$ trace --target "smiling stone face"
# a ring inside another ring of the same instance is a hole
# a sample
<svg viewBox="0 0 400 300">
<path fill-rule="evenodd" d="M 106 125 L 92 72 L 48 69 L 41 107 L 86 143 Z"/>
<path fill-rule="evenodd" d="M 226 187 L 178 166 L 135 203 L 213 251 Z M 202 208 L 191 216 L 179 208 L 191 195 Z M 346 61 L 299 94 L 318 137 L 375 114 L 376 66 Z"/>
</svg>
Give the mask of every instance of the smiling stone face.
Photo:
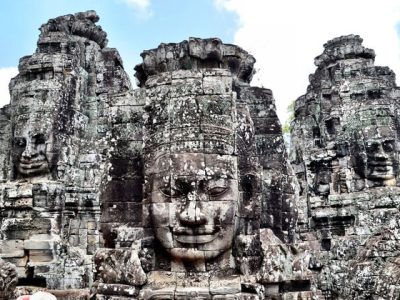
<svg viewBox="0 0 400 300">
<path fill-rule="evenodd" d="M 28 134 L 22 137 L 14 137 L 14 147 L 18 148 L 19 152 L 22 152 L 20 156 L 16 167 L 19 173 L 23 176 L 30 176 L 38 174 L 48 173 L 49 169 L 48 162 L 46 156 L 46 138 L 44 134 L 39 133 L 35 134 Z"/>
<path fill-rule="evenodd" d="M 227 155 L 182 153 L 158 158 L 154 165 L 163 171 L 152 176 L 150 213 L 157 240 L 171 254 L 172 258 L 185 261 L 206 260 L 212 259 L 227 251 L 231 248 L 236 229 L 236 215 L 238 204 L 238 185 L 236 173 L 236 157 Z"/>
<path fill-rule="evenodd" d="M 46 124 L 39 116 L 33 114 L 25 118 L 20 118 L 16 124 L 14 130 L 13 141 L 12 139 L 13 150 L 12 154 L 13 158 L 15 177 L 34 177 L 49 174 L 54 163 L 54 157 L 53 144 L 54 146 L 53 136 L 50 124 Z"/>
<path fill-rule="evenodd" d="M 372 181 L 383 182 L 383 185 L 395 185 L 395 180 L 398 173 L 398 157 L 397 136 L 395 130 L 387 126 L 373 126 L 364 130 L 358 140 L 358 144 L 362 144 L 361 148 L 359 147 L 358 153 L 355 153 L 359 168 L 358 169 L 360 175 Z M 364 153 L 359 149 L 364 149 L 366 153 Z"/>
<path fill-rule="evenodd" d="M 377 140 L 372 139 L 366 141 L 367 165 L 367 178 L 372 180 L 376 179 L 381 180 L 379 179 L 386 180 L 395 178 L 397 172 L 395 156 L 395 139 L 389 136 L 384 139 Z"/>
</svg>

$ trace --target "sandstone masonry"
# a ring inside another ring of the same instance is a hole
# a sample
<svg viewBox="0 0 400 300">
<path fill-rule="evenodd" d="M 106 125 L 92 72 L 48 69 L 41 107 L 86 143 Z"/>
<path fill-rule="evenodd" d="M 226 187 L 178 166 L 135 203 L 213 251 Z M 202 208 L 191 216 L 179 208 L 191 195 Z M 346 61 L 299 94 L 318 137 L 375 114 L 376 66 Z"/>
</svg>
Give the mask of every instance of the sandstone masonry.
<svg viewBox="0 0 400 300">
<path fill-rule="evenodd" d="M 290 155 L 286 151 L 271 89 L 250 86 L 255 58 L 238 46 L 225 44 L 217 38 L 203 39 L 193 38 L 177 43 L 162 44 L 141 54 L 143 62 L 135 67 L 139 88 L 133 89 L 117 50 L 107 47 L 107 35 L 97 23 L 99 19 L 94 10 L 55 18 L 41 26 L 36 52 L 19 60 L 19 74 L 10 81 L 11 103 L 0 110 L 0 299 L 11 299 L 40 290 L 48 290 L 60 299 L 214 299 L 400 299 L 399 268 L 399 119 L 399 89 L 395 83 L 395 75 L 389 68 L 374 66 L 374 51 L 363 46 L 361 37 L 355 35 L 343 36 L 327 42 L 324 52 L 315 59 L 316 69 L 306 93 L 296 100 Z"/>
</svg>

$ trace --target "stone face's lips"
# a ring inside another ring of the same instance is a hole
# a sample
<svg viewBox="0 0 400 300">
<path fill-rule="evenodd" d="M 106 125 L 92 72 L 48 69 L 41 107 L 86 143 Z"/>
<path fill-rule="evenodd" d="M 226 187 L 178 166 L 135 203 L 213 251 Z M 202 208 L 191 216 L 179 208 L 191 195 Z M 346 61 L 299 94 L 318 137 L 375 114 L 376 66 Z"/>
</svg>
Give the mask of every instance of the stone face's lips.
<svg viewBox="0 0 400 300">
<path fill-rule="evenodd" d="M 45 161 L 37 161 L 35 162 L 20 162 L 20 168 L 25 169 L 36 169 L 41 167 L 45 163 L 47 162 Z"/>
<path fill-rule="evenodd" d="M 373 165 L 375 170 L 382 171 L 387 171 L 391 170 L 391 166 L 389 165 Z"/>
<path fill-rule="evenodd" d="M 394 165 L 393 161 L 389 160 L 385 160 L 387 161 L 373 161 L 369 163 L 368 164 L 368 165 L 370 169 L 369 173 L 368 178 L 373 179 L 391 179 L 395 177 Z"/>
<path fill-rule="evenodd" d="M 392 172 L 393 168 L 393 162 L 389 161 L 385 162 L 372 162 L 368 164 L 373 168 L 374 173 L 375 172 Z"/>
<path fill-rule="evenodd" d="M 209 243 L 216 239 L 217 235 L 218 234 L 214 234 L 212 235 L 179 235 L 175 236 L 175 239 L 179 242 L 185 244 L 202 244 Z"/>
<path fill-rule="evenodd" d="M 393 162 L 389 161 L 385 162 L 370 162 L 369 165 L 378 167 L 382 166 L 383 167 L 392 166 L 393 164 Z"/>
<path fill-rule="evenodd" d="M 218 227 L 206 228 L 201 227 L 199 228 L 184 228 L 180 227 L 174 229 L 173 232 L 174 237 L 178 242 L 186 244 L 203 244 L 211 242 L 216 239 L 220 230 Z"/>
</svg>

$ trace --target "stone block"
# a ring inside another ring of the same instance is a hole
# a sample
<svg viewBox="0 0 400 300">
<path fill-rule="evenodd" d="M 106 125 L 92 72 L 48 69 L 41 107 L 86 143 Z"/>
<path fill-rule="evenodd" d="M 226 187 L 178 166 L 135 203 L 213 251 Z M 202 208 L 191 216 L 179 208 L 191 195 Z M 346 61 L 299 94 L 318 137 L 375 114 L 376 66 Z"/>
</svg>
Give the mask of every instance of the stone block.
<svg viewBox="0 0 400 300">
<path fill-rule="evenodd" d="M 50 224 L 51 220 L 46 218 L 35 218 L 35 220 L 29 219 L 20 218 L 20 219 L 9 218 L 4 220 L 2 226 L 3 231 L 7 239 L 23 239 L 21 240 L 29 239 L 30 236 L 34 234 L 45 234 L 49 232 L 50 228 Z"/>
<path fill-rule="evenodd" d="M 98 222 L 94 221 L 89 221 L 88 220 L 87 225 L 88 232 L 92 232 L 90 233 L 95 234 L 98 229 L 99 229 L 98 226 Z"/>
<path fill-rule="evenodd" d="M 32 196 L 32 185 L 27 183 L 28 184 L 12 185 L 8 186 L 5 191 L 6 193 L 6 197 L 9 199 L 28 198 L 31 198 Z"/>
<path fill-rule="evenodd" d="M 54 259 L 53 251 L 51 250 L 29 250 L 28 254 L 29 256 L 29 265 L 32 266 L 37 265 L 35 264 L 47 263 L 52 262 Z"/>
<path fill-rule="evenodd" d="M 113 178 L 121 178 L 127 179 L 138 176 L 141 176 L 142 174 L 143 163 L 141 158 L 139 157 L 131 157 L 130 159 L 126 158 L 120 158 L 122 159 L 116 158 L 111 160 L 110 175 Z"/>
<path fill-rule="evenodd" d="M 194 95 L 202 94 L 203 92 L 203 81 L 200 79 L 191 78 L 187 79 L 173 79 L 170 87 L 169 88 L 169 96 L 173 98 L 178 97 Z"/>
<path fill-rule="evenodd" d="M 130 105 L 128 106 L 123 106 L 111 107 L 111 120 L 113 124 L 119 124 L 130 123 L 140 125 L 143 123 L 143 116 L 144 110 L 142 106 L 136 106 Z"/>
<path fill-rule="evenodd" d="M 142 198 L 143 192 L 142 190 L 143 180 L 142 176 L 130 179 L 124 180 L 113 180 L 107 183 L 107 187 L 101 196 L 101 200 L 103 203 L 108 202 L 140 202 Z"/>
<path fill-rule="evenodd" d="M 142 204 L 138 203 L 124 202 L 113 202 L 111 203 L 107 203 L 107 207 L 104 208 L 102 218 L 103 222 L 118 222 L 123 223 L 130 222 L 131 224 L 142 225 Z"/>
<path fill-rule="evenodd" d="M 171 78 L 174 79 L 184 79 L 189 78 L 202 79 L 203 77 L 203 72 L 199 71 L 191 70 L 176 70 L 178 71 L 171 72 Z"/>
<path fill-rule="evenodd" d="M 52 249 L 52 246 L 50 241 L 36 240 L 25 240 L 23 244 L 24 249 L 29 250 L 47 250 Z"/>
<path fill-rule="evenodd" d="M 32 208 L 33 206 L 33 199 L 31 198 L 12 198 L 14 199 L 6 200 L 4 202 L 4 207 L 6 208 L 10 208 L 12 207 L 17 209 L 21 209 Z"/>
<path fill-rule="evenodd" d="M 24 248 L 23 247 L 24 241 L 22 240 L 3 240 L 1 241 L 0 242 L 0 258 L 17 258 L 25 256 Z"/>
<path fill-rule="evenodd" d="M 203 79 L 203 86 L 204 94 L 216 95 L 221 94 L 230 94 L 232 91 L 232 77 L 228 76 L 205 76 Z"/>
<path fill-rule="evenodd" d="M 122 299 L 126 298 L 123 296 L 130 297 L 125 299 L 130 299 L 135 296 L 137 296 L 139 292 L 138 289 L 132 286 L 125 285 L 119 284 L 99 284 L 97 292 L 101 295 L 108 295 L 113 296 L 111 295 L 117 296 L 112 298 L 117 299 Z M 102 298 L 104 299 L 110 299 L 108 296 L 107 298 Z"/>
</svg>

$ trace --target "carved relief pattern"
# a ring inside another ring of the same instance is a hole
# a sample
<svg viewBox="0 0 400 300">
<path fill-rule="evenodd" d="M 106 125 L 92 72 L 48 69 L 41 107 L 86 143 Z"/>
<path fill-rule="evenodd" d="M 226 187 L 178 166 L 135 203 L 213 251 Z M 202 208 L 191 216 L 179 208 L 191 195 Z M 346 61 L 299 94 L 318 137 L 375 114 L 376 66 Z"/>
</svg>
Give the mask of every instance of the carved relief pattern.
<svg viewBox="0 0 400 300">
<path fill-rule="evenodd" d="M 107 35 L 97 23 L 99 18 L 93 10 L 51 19 L 41 27 L 36 53 L 20 59 L 19 73 L 10 83 L 11 103 L 0 110 L 0 299 L 42 289 L 49 289 L 61 299 L 87 299 L 90 290 L 92 299 L 247 299 L 337 299 L 398 298 L 399 180 L 399 93 L 394 74 L 389 68 L 374 66 L 375 51 L 364 47 L 360 36 L 350 35 L 328 41 L 322 54 L 315 59 L 316 69 L 306 93 L 296 100 L 289 162 L 271 89 L 250 86 L 255 58 L 240 47 L 223 43 L 217 38 L 190 38 L 179 43 L 162 44 L 141 54 L 143 62 L 135 67 L 139 89 L 133 89 L 117 50 L 107 47 Z"/>
<path fill-rule="evenodd" d="M 399 108 L 398 104 L 399 90 L 395 83 L 395 75 L 389 68 L 374 65 L 375 54 L 373 50 L 363 47 L 360 36 L 350 35 L 337 38 L 327 42 L 323 53 L 314 60 L 317 68 L 314 74 L 310 75 L 310 84 L 305 95 L 296 100 L 292 136 L 291 160 L 302 188 L 299 202 L 302 211 L 298 229 L 305 246 L 312 253 L 310 267 L 318 281 L 318 285 L 327 299 L 348 298 L 366 299 L 373 294 L 377 297 L 387 298 L 388 288 L 384 288 L 387 277 L 384 265 L 393 268 L 397 251 L 391 246 L 393 242 L 383 237 L 387 231 L 393 232 L 392 239 L 397 240 L 398 222 L 399 168 Z M 392 292 L 398 294 L 396 286 Z"/>
</svg>

